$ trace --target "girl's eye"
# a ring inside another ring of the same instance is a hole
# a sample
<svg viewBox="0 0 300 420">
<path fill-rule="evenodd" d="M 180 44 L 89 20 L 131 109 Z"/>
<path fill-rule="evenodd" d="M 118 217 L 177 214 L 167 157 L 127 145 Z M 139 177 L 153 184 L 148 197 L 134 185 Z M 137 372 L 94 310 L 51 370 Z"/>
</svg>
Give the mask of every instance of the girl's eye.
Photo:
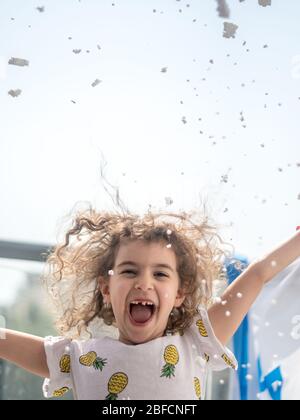
<svg viewBox="0 0 300 420">
<path fill-rule="evenodd" d="M 120 274 L 128 273 L 137 274 L 133 271 L 131 270 L 127 270 L 125 271 L 124 271 Z M 161 272 L 158 272 L 155 274 L 159 274 L 163 276 L 165 276 L 167 275 Z"/>
</svg>

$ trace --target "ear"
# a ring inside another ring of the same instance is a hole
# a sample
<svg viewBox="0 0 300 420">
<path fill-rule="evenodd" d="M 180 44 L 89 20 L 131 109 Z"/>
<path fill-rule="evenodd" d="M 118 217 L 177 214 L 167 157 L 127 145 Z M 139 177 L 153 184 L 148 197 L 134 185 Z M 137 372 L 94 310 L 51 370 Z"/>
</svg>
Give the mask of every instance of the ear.
<svg viewBox="0 0 300 420">
<path fill-rule="evenodd" d="M 99 284 L 99 285 L 103 298 L 104 302 L 107 303 L 111 303 L 110 300 L 110 292 L 109 281 L 105 279 L 101 276 L 98 278 Z"/>
<path fill-rule="evenodd" d="M 184 289 L 179 289 L 177 293 L 174 305 L 174 307 L 180 307 L 184 301 L 186 296 L 185 297 L 185 293 Z"/>
</svg>

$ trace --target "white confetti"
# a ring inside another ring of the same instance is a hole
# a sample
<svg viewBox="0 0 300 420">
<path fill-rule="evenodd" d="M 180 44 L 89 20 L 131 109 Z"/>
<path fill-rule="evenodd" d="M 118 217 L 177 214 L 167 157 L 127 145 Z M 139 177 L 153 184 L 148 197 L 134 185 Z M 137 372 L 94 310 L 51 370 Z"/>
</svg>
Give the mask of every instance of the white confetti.
<svg viewBox="0 0 300 420">
<path fill-rule="evenodd" d="M 250 381 L 253 380 L 253 376 L 250 374 L 248 374 L 245 376 L 246 380 Z"/>
<path fill-rule="evenodd" d="M 237 298 L 241 299 L 243 297 L 242 293 L 238 292 L 240 293 L 237 293 L 236 297 L 237 295 Z"/>
<path fill-rule="evenodd" d="M 15 57 L 11 57 L 8 62 L 8 64 L 20 66 L 29 66 L 29 62 L 28 60 Z"/>
<path fill-rule="evenodd" d="M 172 232 L 169 228 L 167 231 L 167 235 L 171 235 L 172 233 Z"/>
<path fill-rule="evenodd" d="M 95 80 L 91 85 L 93 87 L 97 86 L 101 81 L 102 80 L 96 79 Z"/>
<path fill-rule="evenodd" d="M 224 385 L 225 381 L 222 379 L 219 380 L 220 385 Z"/>
<path fill-rule="evenodd" d="M 21 89 L 17 89 L 15 90 L 10 90 L 9 89 L 8 94 L 13 97 L 17 97 L 21 94 L 22 90 Z"/>
<path fill-rule="evenodd" d="M 235 34 L 237 29 L 238 29 L 238 25 L 236 25 L 232 23 L 228 22 L 225 22 L 223 23 L 224 27 L 223 37 L 228 38 L 235 38 Z"/>
<path fill-rule="evenodd" d="M 277 304 L 277 300 L 276 299 L 272 299 L 271 301 L 272 305 L 276 305 Z"/>
<path fill-rule="evenodd" d="M 218 4 L 217 10 L 219 15 L 219 17 L 225 18 L 229 18 L 230 14 L 230 10 L 226 2 L 226 0 L 216 0 Z"/>
<path fill-rule="evenodd" d="M 267 6 L 271 6 L 271 1 L 273 0 L 258 0 L 258 4 L 261 6 L 265 7 Z"/>
<path fill-rule="evenodd" d="M 277 262 L 274 260 L 272 260 L 270 264 L 271 264 L 272 267 L 276 267 L 277 266 Z"/>
<path fill-rule="evenodd" d="M 171 244 L 167 244 L 166 246 L 167 248 L 171 248 L 172 245 Z"/>
<path fill-rule="evenodd" d="M 172 205 L 173 203 L 173 201 L 171 197 L 165 197 L 166 206 L 167 205 Z"/>
<path fill-rule="evenodd" d="M 226 174 L 221 176 L 221 181 L 219 182 L 222 182 L 227 183 L 228 181 L 228 175 Z"/>
<path fill-rule="evenodd" d="M 108 273 L 109 276 L 113 276 L 114 275 L 114 271 L 113 270 L 109 270 Z"/>
<path fill-rule="evenodd" d="M 222 301 L 221 302 L 221 303 L 224 307 L 227 303 L 227 301 L 226 300 Z"/>
<path fill-rule="evenodd" d="M 231 312 L 230 311 L 226 311 L 225 313 L 226 317 L 230 317 L 231 316 Z"/>
</svg>

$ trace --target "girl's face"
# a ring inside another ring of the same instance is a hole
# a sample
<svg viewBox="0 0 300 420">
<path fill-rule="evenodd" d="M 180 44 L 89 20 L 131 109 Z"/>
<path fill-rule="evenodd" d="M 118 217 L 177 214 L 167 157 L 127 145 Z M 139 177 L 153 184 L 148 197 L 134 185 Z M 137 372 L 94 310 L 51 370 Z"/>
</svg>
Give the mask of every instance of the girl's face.
<svg viewBox="0 0 300 420">
<path fill-rule="evenodd" d="M 121 245 L 118 252 L 112 274 L 107 282 L 101 283 L 101 289 L 105 303 L 111 303 L 119 333 L 119 340 L 126 344 L 136 344 L 143 343 L 162 336 L 166 327 L 170 313 L 174 307 L 179 307 L 184 300 L 183 290 L 179 290 L 180 281 L 176 268 L 176 257 L 171 248 L 167 248 L 165 243 L 147 243 L 141 240 L 132 241 Z"/>
</svg>

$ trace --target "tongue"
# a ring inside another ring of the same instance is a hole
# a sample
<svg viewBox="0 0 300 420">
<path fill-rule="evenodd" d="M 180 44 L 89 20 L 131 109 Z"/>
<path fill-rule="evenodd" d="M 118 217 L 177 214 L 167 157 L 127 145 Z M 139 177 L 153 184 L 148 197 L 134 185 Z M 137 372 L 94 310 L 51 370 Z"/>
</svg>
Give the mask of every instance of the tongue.
<svg viewBox="0 0 300 420">
<path fill-rule="evenodd" d="M 132 304 L 131 315 L 134 320 L 134 321 L 142 323 L 148 321 L 150 318 L 152 314 L 152 311 L 149 306 L 145 305 L 135 305 L 137 304 L 133 305 Z"/>
</svg>

